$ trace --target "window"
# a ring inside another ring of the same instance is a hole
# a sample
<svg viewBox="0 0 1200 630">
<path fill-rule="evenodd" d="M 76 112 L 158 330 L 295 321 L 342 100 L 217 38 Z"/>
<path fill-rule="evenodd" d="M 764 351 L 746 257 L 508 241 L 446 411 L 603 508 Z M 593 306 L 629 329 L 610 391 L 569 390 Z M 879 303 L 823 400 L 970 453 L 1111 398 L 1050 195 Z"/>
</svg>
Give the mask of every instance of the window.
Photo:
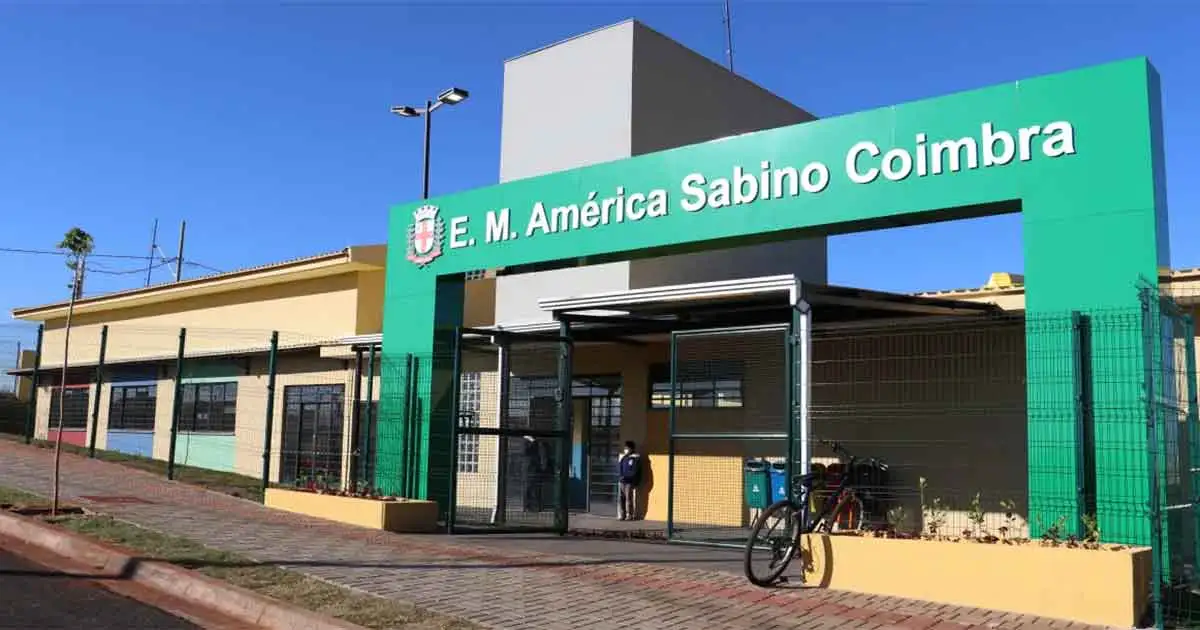
<svg viewBox="0 0 1200 630">
<path fill-rule="evenodd" d="M 182 385 L 182 402 L 180 410 L 179 430 L 187 432 L 233 433 L 235 429 L 237 382 L 223 383 L 196 383 Z"/>
<path fill-rule="evenodd" d="M 280 482 L 286 484 L 315 484 L 322 487 L 337 487 L 341 480 L 342 448 L 345 394 L 343 385 L 306 385 L 284 387 L 283 440 L 281 458 Z"/>
<path fill-rule="evenodd" d="M 60 412 L 60 391 L 62 394 L 62 425 L 64 429 L 87 429 L 88 415 L 89 387 L 52 387 L 51 391 L 50 408 L 50 430 L 57 430 Z"/>
<path fill-rule="evenodd" d="M 719 360 L 681 362 L 677 364 L 676 377 L 677 398 L 676 403 L 678 407 L 704 408 L 739 408 L 743 406 L 743 365 L 739 361 Z M 669 409 L 671 401 L 671 379 L 670 364 L 653 364 L 650 369 L 650 405 L 652 409 Z"/>
<path fill-rule="evenodd" d="M 461 428 L 480 428 L 481 392 L 481 382 L 480 373 L 474 372 L 463 372 L 460 377 L 458 425 Z M 458 437 L 457 470 L 461 473 L 477 473 L 479 469 L 479 435 L 471 433 L 460 433 Z"/>
<path fill-rule="evenodd" d="M 156 384 L 131 386 L 113 386 L 111 390 L 109 414 L 109 428 L 113 430 L 134 430 L 153 431 L 155 427 L 156 395 Z"/>
</svg>

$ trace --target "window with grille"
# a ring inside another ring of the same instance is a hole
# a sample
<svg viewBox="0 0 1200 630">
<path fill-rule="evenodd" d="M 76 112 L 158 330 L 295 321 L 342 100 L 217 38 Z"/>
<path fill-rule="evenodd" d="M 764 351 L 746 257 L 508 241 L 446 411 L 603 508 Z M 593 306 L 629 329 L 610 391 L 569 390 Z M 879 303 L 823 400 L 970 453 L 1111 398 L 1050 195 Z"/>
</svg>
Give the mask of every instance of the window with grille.
<svg viewBox="0 0 1200 630">
<path fill-rule="evenodd" d="M 341 481 L 342 447 L 344 417 L 345 389 L 342 384 L 288 386 L 284 388 L 284 408 L 280 482 L 286 484 L 301 484 L 312 483 L 326 487 L 339 485 Z"/>
<path fill-rule="evenodd" d="M 110 391 L 109 430 L 136 430 L 153 431 L 155 427 L 156 401 L 156 385 L 148 385 L 124 386 L 113 386 Z"/>
<path fill-rule="evenodd" d="M 740 361 L 718 360 L 678 362 L 676 366 L 676 407 L 709 408 L 739 408 L 743 406 L 743 365 Z M 650 366 L 650 405 L 652 409 L 669 409 L 671 404 L 671 372 L 669 363 L 661 363 Z"/>
<path fill-rule="evenodd" d="M 233 433 L 235 429 L 237 390 L 237 382 L 225 382 L 221 383 L 190 383 L 182 386 L 182 401 L 180 411 L 179 430 L 187 432 L 206 433 Z"/>
<path fill-rule="evenodd" d="M 63 429 L 86 429 L 88 416 L 89 388 L 83 387 L 53 387 L 51 391 L 50 406 L 50 429 L 57 430 L 61 411 Z M 60 408 L 60 393 L 62 394 Z"/>
<path fill-rule="evenodd" d="M 458 427 L 463 428 L 476 428 L 480 427 L 481 393 L 481 375 L 477 372 L 463 372 L 460 377 L 459 408 Z M 479 446 L 480 442 L 478 434 L 466 434 L 460 433 L 458 437 L 457 470 L 461 473 L 477 473 L 479 469 Z"/>
</svg>

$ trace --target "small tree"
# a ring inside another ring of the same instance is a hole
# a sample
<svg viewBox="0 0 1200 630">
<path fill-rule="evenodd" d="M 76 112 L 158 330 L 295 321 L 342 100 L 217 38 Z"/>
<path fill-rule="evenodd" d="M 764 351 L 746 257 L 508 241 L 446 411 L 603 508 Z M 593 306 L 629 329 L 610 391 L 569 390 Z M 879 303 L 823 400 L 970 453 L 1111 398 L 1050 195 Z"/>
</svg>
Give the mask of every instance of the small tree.
<svg viewBox="0 0 1200 630">
<path fill-rule="evenodd" d="M 69 345 L 74 306 L 77 299 L 82 296 L 82 289 L 87 257 L 94 250 L 94 242 L 92 236 L 79 227 L 73 227 L 66 234 L 57 247 L 66 254 L 66 265 L 72 272 L 72 282 L 69 286 L 70 296 L 64 332 L 63 360 L 58 398 L 59 413 L 57 421 L 57 430 L 58 434 L 55 447 L 52 487 L 51 516 L 56 516 L 59 503 L 59 482 L 65 394 L 69 359 Z"/>
</svg>

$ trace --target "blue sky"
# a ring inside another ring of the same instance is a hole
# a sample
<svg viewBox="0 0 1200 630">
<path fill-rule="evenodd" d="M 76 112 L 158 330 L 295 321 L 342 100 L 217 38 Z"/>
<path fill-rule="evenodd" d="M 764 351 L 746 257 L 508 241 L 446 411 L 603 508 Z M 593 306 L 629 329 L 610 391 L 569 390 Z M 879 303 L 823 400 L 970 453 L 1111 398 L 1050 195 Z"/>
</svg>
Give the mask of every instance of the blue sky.
<svg viewBox="0 0 1200 630">
<path fill-rule="evenodd" d="M 98 253 L 139 256 L 147 252 L 153 219 L 159 218 L 161 246 L 172 253 L 181 219 L 188 220 L 187 259 L 223 270 L 384 240 L 388 205 L 419 197 L 421 124 L 388 115 L 389 104 L 416 103 L 453 84 L 471 90 L 471 100 L 437 118 L 434 133 L 432 194 L 489 185 L 497 181 L 503 60 L 516 54 L 632 16 L 718 61 L 725 55 L 720 0 L 701 2 L 376 2 L 267 3 L 13 4 L 0 5 L 0 208 L 0 248 L 52 249 L 67 229 L 77 224 L 95 235 Z M 1145 54 L 1163 75 L 1173 264 L 1200 267 L 1200 245 L 1194 244 L 1200 189 L 1194 146 L 1200 142 L 1199 4 L 1180 1 L 1112 2 L 772 2 L 733 0 L 735 63 L 738 72 L 823 117 Z M 1019 270 L 1021 263 L 1019 216 L 840 237 L 831 243 L 831 282 L 894 290 L 917 290 L 980 285 L 992 270 Z M 56 257 L 0 252 L 1 308 L 63 300 L 69 273 Z M 137 260 L 96 259 L 95 266 L 115 273 L 89 275 L 89 294 L 141 285 Z M 27 333 L 0 321 L 0 352 Z M 588 94 L 554 95 L 567 104 Z M 168 280 L 167 267 L 153 277 Z"/>
</svg>

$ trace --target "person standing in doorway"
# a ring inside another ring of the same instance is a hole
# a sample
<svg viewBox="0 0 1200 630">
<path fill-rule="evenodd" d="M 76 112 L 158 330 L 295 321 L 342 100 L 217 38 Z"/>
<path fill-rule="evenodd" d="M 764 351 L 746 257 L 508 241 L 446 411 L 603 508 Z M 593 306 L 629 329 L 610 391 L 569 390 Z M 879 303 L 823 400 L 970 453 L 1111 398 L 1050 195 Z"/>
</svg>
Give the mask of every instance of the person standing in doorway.
<svg viewBox="0 0 1200 630">
<path fill-rule="evenodd" d="M 636 444 L 632 441 L 625 441 L 624 449 L 618 459 L 619 485 L 618 520 L 627 521 L 638 520 L 638 490 L 642 481 L 642 458 L 636 450 Z"/>
</svg>

